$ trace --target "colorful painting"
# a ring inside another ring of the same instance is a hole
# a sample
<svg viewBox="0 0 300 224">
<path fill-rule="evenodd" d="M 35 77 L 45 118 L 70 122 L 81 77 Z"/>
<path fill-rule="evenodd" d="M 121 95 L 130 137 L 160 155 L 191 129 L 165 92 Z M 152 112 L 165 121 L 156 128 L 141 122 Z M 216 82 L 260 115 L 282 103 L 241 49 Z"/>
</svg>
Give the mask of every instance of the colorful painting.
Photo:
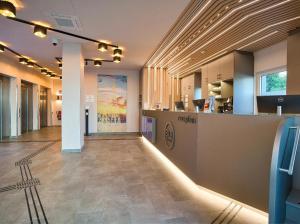
<svg viewBox="0 0 300 224">
<path fill-rule="evenodd" d="M 127 77 L 120 75 L 98 75 L 97 108 L 97 126 L 98 132 L 126 132 L 127 128 L 127 121 L 126 117 L 127 111 Z"/>
</svg>

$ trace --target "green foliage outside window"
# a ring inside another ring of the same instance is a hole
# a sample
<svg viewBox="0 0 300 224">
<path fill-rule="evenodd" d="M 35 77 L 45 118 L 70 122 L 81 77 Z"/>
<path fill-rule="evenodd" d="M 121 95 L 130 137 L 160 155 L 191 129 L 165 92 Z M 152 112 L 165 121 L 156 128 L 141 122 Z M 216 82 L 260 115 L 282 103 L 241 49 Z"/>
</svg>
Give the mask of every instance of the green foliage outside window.
<svg viewBox="0 0 300 224">
<path fill-rule="evenodd" d="M 280 72 L 282 73 L 278 73 L 268 74 L 266 77 L 266 90 L 267 92 L 282 91 L 286 90 L 287 77 L 286 72 Z"/>
</svg>

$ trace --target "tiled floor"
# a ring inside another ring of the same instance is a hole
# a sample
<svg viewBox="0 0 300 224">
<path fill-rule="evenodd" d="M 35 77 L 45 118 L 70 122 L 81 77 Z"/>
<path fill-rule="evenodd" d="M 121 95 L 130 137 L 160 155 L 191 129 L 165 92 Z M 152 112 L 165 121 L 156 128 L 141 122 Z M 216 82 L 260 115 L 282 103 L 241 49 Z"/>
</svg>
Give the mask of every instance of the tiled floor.
<svg viewBox="0 0 300 224">
<path fill-rule="evenodd" d="M 21 160 L 21 171 L 26 181 L 25 173 L 29 176 L 31 171 L 33 178 L 38 178 L 41 184 L 36 186 L 37 191 L 48 222 L 57 224 L 64 223 L 70 224 L 75 223 L 81 224 L 88 223 L 134 223 L 138 224 L 151 223 L 185 223 L 265 223 L 267 219 L 238 205 L 211 195 L 205 192 L 196 192 L 187 187 L 142 143 L 140 138 L 133 136 L 94 136 L 86 139 L 85 150 L 81 153 L 60 153 L 60 128 L 47 128 L 37 132 L 29 133 L 11 142 L 0 143 L 0 223 L 6 224 L 13 223 L 31 223 L 29 213 L 32 214 L 32 223 L 38 223 L 35 206 L 41 223 L 46 223 L 34 187 L 26 188 L 30 212 L 28 210 L 24 189 L 18 190 L 13 189 L 16 183 L 22 181 L 20 167 L 14 163 Z M 36 205 L 34 206 L 30 192 L 30 188 Z M 27 168 L 26 161 L 31 161 Z M 12 188 L 2 188 L 10 185 Z M 29 155 L 26 160 L 22 159 Z"/>
</svg>

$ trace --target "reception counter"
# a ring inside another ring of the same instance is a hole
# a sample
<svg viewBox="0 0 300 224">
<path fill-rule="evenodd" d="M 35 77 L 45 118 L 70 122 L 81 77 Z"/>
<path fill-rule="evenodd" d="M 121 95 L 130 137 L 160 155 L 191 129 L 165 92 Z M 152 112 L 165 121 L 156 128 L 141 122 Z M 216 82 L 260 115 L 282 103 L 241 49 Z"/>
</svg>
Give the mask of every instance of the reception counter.
<svg viewBox="0 0 300 224">
<path fill-rule="evenodd" d="M 156 122 L 154 145 L 181 170 L 197 184 L 214 191 L 261 210 L 268 212 L 270 206 L 269 203 L 271 167 L 274 147 L 275 140 L 278 136 L 279 128 L 290 118 L 273 115 L 242 115 L 220 114 L 191 113 L 183 112 L 168 112 L 144 110 L 142 116 L 155 118 Z M 293 122 L 299 123 L 299 117 L 293 117 Z"/>
</svg>

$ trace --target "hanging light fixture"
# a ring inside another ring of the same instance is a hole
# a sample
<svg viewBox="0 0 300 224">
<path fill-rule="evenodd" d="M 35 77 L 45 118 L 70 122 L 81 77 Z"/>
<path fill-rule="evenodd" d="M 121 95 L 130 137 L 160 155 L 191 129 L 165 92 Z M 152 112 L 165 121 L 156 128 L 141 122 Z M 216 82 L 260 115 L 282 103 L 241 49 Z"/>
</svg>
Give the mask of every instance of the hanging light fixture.
<svg viewBox="0 0 300 224">
<path fill-rule="evenodd" d="M 121 57 L 122 55 L 122 50 L 118 48 L 114 49 L 114 56 L 116 56 Z"/>
<path fill-rule="evenodd" d="M 52 73 L 53 72 L 47 72 L 46 76 L 51 77 Z"/>
<path fill-rule="evenodd" d="M 115 63 L 120 63 L 121 61 L 121 57 L 117 56 L 115 56 L 114 55 L 113 60 Z"/>
<path fill-rule="evenodd" d="M 0 43 L 0 53 L 2 53 L 6 50 L 5 49 L 4 45 L 1 45 Z"/>
<path fill-rule="evenodd" d="M 99 51 L 103 52 L 107 51 L 108 47 L 109 46 L 105 43 L 101 43 L 103 42 L 99 43 L 98 48 Z"/>
<path fill-rule="evenodd" d="M 2 1 L 4 0 L 0 1 L 0 14 L 6 17 L 15 17 L 16 15 L 16 7 L 13 5 L 14 4 L 8 1 Z"/>
<path fill-rule="evenodd" d="M 102 63 L 100 60 L 95 60 L 94 62 L 94 66 L 99 67 L 103 64 Z"/>
<path fill-rule="evenodd" d="M 28 61 L 27 64 L 27 66 L 31 68 L 34 67 L 34 63 L 30 61 Z"/>
<path fill-rule="evenodd" d="M 46 37 L 47 35 L 47 28 L 39 25 L 35 25 L 34 28 L 34 34 L 39 37 L 42 38 Z"/>
<path fill-rule="evenodd" d="M 62 63 L 59 63 L 59 69 L 62 69 Z"/>
<path fill-rule="evenodd" d="M 41 74 L 46 75 L 47 75 L 47 69 L 41 69 Z"/>
<path fill-rule="evenodd" d="M 22 64 L 26 65 L 28 63 L 28 59 L 23 57 L 21 57 L 20 59 L 19 57 L 19 62 Z"/>
<path fill-rule="evenodd" d="M 61 79 L 59 80 L 62 80 L 62 76 L 58 77 Z"/>
</svg>

